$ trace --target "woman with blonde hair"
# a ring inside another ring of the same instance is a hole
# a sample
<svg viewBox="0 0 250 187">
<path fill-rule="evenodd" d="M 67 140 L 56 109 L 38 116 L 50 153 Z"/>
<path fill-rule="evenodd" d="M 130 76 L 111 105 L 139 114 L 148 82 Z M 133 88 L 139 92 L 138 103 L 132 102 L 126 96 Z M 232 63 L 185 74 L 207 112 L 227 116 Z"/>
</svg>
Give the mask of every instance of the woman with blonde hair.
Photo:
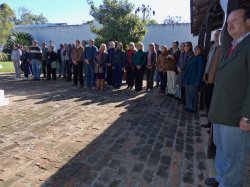
<svg viewBox="0 0 250 187">
<path fill-rule="evenodd" d="M 102 43 L 100 46 L 99 50 L 96 53 L 94 59 L 95 70 L 96 78 L 96 90 L 101 90 L 101 92 L 104 88 L 105 80 L 105 64 L 107 61 L 107 57 L 108 57 L 106 44 Z"/>
<path fill-rule="evenodd" d="M 163 45 L 161 48 L 161 53 L 159 55 L 157 62 L 157 67 L 160 77 L 160 93 L 165 93 L 167 82 L 167 71 L 166 67 L 167 67 L 168 60 L 167 55 L 168 57 L 168 49 L 166 45 Z"/>
</svg>

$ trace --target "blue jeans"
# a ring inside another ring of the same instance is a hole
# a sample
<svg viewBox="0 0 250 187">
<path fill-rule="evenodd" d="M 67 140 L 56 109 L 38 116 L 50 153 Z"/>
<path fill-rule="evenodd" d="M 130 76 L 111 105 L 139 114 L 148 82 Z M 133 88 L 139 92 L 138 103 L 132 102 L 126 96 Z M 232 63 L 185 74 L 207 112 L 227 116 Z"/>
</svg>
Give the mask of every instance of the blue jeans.
<svg viewBox="0 0 250 187">
<path fill-rule="evenodd" d="M 249 147 L 250 136 L 250 132 L 245 132 L 241 131 L 239 127 L 232 127 L 219 124 L 213 124 L 213 136 L 214 142 L 216 146 L 215 167 L 217 176 L 215 177 L 216 181 L 220 183 L 219 187 L 241 187 L 244 179 L 244 170 L 246 157 Z"/>
<path fill-rule="evenodd" d="M 197 111 L 198 109 L 198 98 L 199 100 L 198 96 L 199 98 L 198 93 L 198 88 L 194 85 L 187 85 L 186 87 L 185 85 L 185 90 L 186 104 L 186 108 L 193 111 Z"/>
<path fill-rule="evenodd" d="M 94 64 L 85 64 L 85 69 L 86 83 L 89 88 L 94 87 L 95 87 L 95 81 L 94 68 Z"/>
<path fill-rule="evenodd" d="M 32 62 L 32 66 L 33 76 L 35 80 L 40 80 L 41 66 L 41 61 L 37 59 L 32 59 L 31 62 Z"/>
<path fill-rule="evenodd" d="M 121 87 L 122 83 L 122 78 L 123 74 L 121 73 L 123 73 L 122 69 L 122 65 L 114 65 L 114 86 L 117 87 Z"/>
</svg>

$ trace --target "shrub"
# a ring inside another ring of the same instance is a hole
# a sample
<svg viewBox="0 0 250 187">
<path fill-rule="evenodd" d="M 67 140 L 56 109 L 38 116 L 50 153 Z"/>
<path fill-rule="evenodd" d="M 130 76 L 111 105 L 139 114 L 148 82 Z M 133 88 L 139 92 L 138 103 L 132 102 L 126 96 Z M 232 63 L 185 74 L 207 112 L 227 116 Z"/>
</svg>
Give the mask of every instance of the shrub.
<svg viewBox="0 0 250 187">
<path fill-rule="evenodd" d="M 8 38 L 8 39 L 4 47 L 4 50 L 3 51 L 7 53 L 11 53 L 12 49 L 13 51 L 13 46 L 14 44 L 18 44 L 23 46 L 27 45 L 25 46 L 30 46 L 32 44 L 33 36 L 32 38 L 31 34 L 23 32 L 19 32 L 13 31 Z"/>
<path fill-rule="evenodd" d="M 0 52 L 0 61 L 6 62 L 4 61 L 10 61 L 10 54 L 4 53 L 5 52 Z"/>
</svg>

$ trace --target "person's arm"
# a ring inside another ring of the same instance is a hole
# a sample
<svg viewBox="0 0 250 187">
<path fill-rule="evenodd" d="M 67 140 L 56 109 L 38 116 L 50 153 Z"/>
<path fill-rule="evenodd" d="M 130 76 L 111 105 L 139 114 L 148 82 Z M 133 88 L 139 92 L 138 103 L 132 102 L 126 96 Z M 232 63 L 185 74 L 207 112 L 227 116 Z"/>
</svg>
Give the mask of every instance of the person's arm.
<svg viewBox="0 0 250 187">
<path fill-rule="evenodd" d="M 122 67 L 124 68 L 125 67 L 126 59 L 126 52 L 124 51 L 122 51 Z"/>
<path fill-rule="evenodd" d="M 248 71 L 248 77 L 247 94 L 246 92 L 245 97 L 242 108 L 241 113 L 242 119 L 241 117 L 240 124 L 240 129 L 243 131 L 250 131 L 250 123 L 248 121 L 250 118 L 250 50 L 246 50 L 248 51 L 244 60 L 247 64 L 246 65 L 248 68 L 247 73 Z"/>
<path fill-rule="evenodd" d="M 14 61 L 14 49 L 11 54 L 11 61 Z"/>
<path fill-rule="evenodd" d="M 199 56 L 197 60 L 198 60 L 197 64 L 198 62 L 197 68 L 198 66 L 198 71 L 196 79 L 196 86 L 199 86 L 201 82 L 203 74 L 205 63 L 205 59 L 201 56 Z"/>
</svg>

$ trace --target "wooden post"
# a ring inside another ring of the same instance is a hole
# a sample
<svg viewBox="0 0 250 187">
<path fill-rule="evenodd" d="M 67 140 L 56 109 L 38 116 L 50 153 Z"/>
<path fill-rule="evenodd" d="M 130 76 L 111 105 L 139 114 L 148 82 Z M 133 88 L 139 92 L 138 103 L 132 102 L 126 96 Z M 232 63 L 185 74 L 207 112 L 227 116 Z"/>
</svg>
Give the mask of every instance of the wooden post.
<svg viewBox="0 0 250 187">
<path fill-rule="evenodd" d="M 205 53 L 205 57 L 207 57 L 210 47 L 211 36 L 212 28 L 212 23 L 211 25 L 212 19 L 211 14 L 209 13 L 206 18 L 206 34 L 205 43 L 205 47 L 204 51 Z"/>
<path fill-rule="evenodd" d="M 200 29 L 198 40 L 198 45 L 202 46 L 203 47 L 204 47 L 204 43 L 206 30 L 205 29 L 205 25 L 203 24 Z"/>
</svg>

